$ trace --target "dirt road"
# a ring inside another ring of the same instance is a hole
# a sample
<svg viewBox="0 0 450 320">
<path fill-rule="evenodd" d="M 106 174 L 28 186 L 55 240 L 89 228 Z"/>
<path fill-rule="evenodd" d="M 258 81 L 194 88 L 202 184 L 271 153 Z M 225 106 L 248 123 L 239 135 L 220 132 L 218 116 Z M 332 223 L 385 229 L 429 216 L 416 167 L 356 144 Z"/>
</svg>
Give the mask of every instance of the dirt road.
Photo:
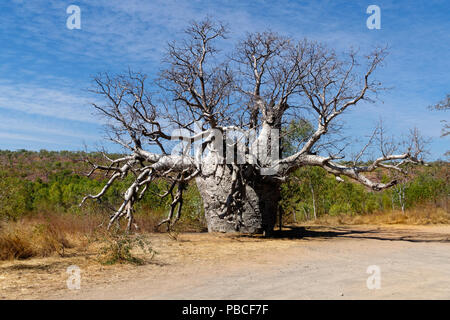
<svg viewBox="0 0 450 320">
<path fill-rule="evenodd" d="M 30 292 L 28 298 L 73 299 L 450 299 L 450 226 L 429 227 L 425 226 L 367 226 L 353 227 L 316 227 L 296 228 L 269 239 L 202 234 L 181 234 L 178 241 L 174 241 L 163 235 L 155 235 L 152 241 L 159 254 L 152 264 L 115 272 L 106 272 L 103 281 L 89 281 L 89 271 L 82 272 L 82 286 L 80 290 L 68 290 L 63 286 L 37 295 Z M 380 289 L 368 289 L 367 284 L 369 265 L 379 269 Z"/>
</svg>

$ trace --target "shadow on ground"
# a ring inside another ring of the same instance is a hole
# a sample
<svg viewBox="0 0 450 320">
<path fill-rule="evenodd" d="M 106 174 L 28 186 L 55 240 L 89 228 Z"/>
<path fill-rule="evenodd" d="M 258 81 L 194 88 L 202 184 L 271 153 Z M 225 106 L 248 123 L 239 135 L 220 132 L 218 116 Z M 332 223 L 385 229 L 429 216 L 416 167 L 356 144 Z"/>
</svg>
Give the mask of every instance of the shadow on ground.
<svg viewBox="0 0 450 320">
<path fill-rule="evenodd" d="M 362 228 L 344 226 L 340 227 L 314 226 L 309 227 L 297 226 L 287 226 L 280 230 L 275 230 L 268 236 L 265 238 L 286 239 L 301 239 L 306 240 L 311 239 L 318 240 L 322 239 L 324 240 L 338 238 L 365 239 L 369 239 L 385 241 L 399 241 L 416 242 L 431 243 L 435 242 L 446 243 L 450 243 L 450 234 L 419 232 L 409 229 L 396 229 L 394 230 L 380 227 L 378 228 Z"/>
</svg>

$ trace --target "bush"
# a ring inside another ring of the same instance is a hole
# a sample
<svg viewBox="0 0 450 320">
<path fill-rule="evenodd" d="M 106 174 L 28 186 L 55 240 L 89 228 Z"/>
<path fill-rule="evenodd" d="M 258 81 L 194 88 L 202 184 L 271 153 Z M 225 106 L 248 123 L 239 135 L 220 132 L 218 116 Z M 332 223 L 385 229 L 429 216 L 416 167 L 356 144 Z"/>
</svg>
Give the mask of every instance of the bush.
<svg viewBox="0 0 450 320">
<path fill-rule="evenodd" d="M 5 177 L 0 175 L 0 217 L 3 216 L 12 219 L 16 219 L 23 215 L 31 209 L 32 200 L 30 195 L 31 191 L 29 187 L 29 183 L 18 178 L 10 177 Z"/>
<path fill-rule="evenodd" d="M 396 190 L 404 188 L 405 207 L 409 209 L 431 202 L 437 207 L 442 199 L 446 199 L 450 191 L 448 180 L 448 164 L 430 165 L 432 166 L 418 168 L 416 172 L 409 176 L 410 180 L 393 188 L 378 192 L 371 191 L 353 181 L 344 177 L 344 182 L 339 183 L 333 176 L 327 174 L 324 169 L 317 167 L 307 167 L 301 168 L 292 173 L 289 180 L 282 185 L 282 199 L 281 204 L 287 216 L 285 222 L 291 222 L 292 212 L 299 212 L 305 221 L 313 218 L 313 207 L 315 203 L 317 216 L 348 214 L 366 214 L 375 213 L 380 211 L 387 212 L 401 208 L 401 204 Z M 375 179 L 378 179 L 385 183 L 393 179 L 387 176 L 386 171 L 379 170 L 373 173 Z"/>
<path fill-rule="evenodd" d="M 0 231 L 0 260 L 25 259 L 36 256 L 41 257 L 45 257 L 57 252 L 60 256 L 64 256 L 64 249 L 72 247 L 70 243 L 66 238 L 64 232 L 52 225 L 47 223 L 41 223 L 37 224 L 21 222 L 19 223 L 12 223 L 2 225 Z"/>
<path fill-rule="evenodd" d="M 107 232 L 103 238 L 103 242 L 104 244 L 99 253 L 99 260 L 102 264 L 109 265 L 120 263 L 129 263 L 137 265 L 141 265 L 146 262 L 145 258 L 140 258 L 132 254 L 132 250 L 136 248 L 140 249 L 144 255 L 150 255 L 150 259 L 154 256 L 155 252 L 152 250 L 150 242 L 146 240 L 143 236 L 139 235 L 131 236 L 125 232 L 117 231 Z"/>
<path fill-rule="evenodd" d="M 30 239 L 24 237 L 22 233 L 16 232 L 10 232 L 6 233 L 0 234 L 0 260 L 26 259 L 34 256 L 35 254 L 31 244 Z"/>
<path fill-rule="evenodd" d="M 354 212 L 352 210 L 352 209 L 351 205 L 348 203 L 338 203 L 332 205 L 329 211 L 329 214 L 332 216 L 342 214 L 346 214 Z"/>
</svg>

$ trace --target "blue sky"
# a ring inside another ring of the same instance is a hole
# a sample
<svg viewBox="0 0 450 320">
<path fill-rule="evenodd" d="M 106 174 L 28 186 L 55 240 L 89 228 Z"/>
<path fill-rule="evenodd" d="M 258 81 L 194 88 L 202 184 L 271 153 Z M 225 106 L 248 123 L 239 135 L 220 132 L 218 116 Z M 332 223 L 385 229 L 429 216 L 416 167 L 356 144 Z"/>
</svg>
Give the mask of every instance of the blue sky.
<svg viewBox="0 0 450 320">
<path fill-rule="evenodd" d="M 443 99 L 450 90 L 450 2 L 446 0 L 408 1 L 259 1 L 175 1 L 165 0 L 137 1 L 100 0 L 78 1 L 3 0 L 0 15 L 0 149 L 15 149 L 82 150 L 85 143 L 90 150 L 104 144 L 109 150 L 119 150 L 105 141 L 101 121 L 93 115 L 89 104 L 94 99 L 87 91 L 91 76 L 101 71 L 122 72 L 129 67 L 153 75 L 157 73 L 167 41 L 178 38 L 182 29 L 193 19 L 200 19 L 208 14 L 228 23 L 231 29 L 230 44 L 244 35 L 245 31 L 255 31 L 269 29 L 298 38 L 306 37 L 323 42 L 339 50 L 347 50 L 351 47 L 367 52 L 376 45 L 390 45 L 390 54 L 385 65 L 376 75 L 385 86 L 393 88 L 381 95 L 381 103 L 362 105 L 345 116 L 348 133 L 364 138 L 381 116 L 390 132 L 398 136 L 407 133 L 410 128 L 417 126 L 425 136 L 432 138 L 430 159 L 440 158 L 448 150 L 449 138 L 440 138 L 441 122 L 449 114 L 428 111 L 427 106 Z M 381 30 L 370 30 L 366 27 L 367 7 L 373 3 L 381 8 Z M 81 30 L 66 29 L 67 8 L 71 3 L 81 7 Z"/>
</svg>

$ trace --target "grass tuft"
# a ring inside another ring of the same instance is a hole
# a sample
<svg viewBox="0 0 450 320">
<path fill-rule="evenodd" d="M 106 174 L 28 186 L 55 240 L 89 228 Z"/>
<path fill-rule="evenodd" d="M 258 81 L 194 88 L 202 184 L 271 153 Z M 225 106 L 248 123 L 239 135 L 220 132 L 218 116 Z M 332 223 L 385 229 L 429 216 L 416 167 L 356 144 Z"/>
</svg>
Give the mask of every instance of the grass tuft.
<svg viewBox="0 0 450 320">
<path fill-rule="evenodd" d="M 72 246 L 64 233 L 53 225 L 44 223 L 35 224 L 21 222 L 13 224 L 2 225 L 0 231 L 0 260 L 27 259 L 33 257 L 46 257 L 56 253 L 63 257 L 65 248 L 71 248 Z"/>
<path fill-rule="evenodd" d="M 150 242 L 141 235 L 131 235 L 125 232 L 118 230 L 109 232 L 105 232 L 103 237 L 101 238 L 102 246 L 99 253 L 99 262 L 106 265 L 110 265 L 120 263 L 128 263 L 138 265 L 144 265 L 147 261 L 146 256 L 150 255 L 151 260 L 156 253 L 152 248 Z M 144 258 L 136 255 L 136 251 L 140 251 L 140 255 L 144 255 Z"/>
</svg>

